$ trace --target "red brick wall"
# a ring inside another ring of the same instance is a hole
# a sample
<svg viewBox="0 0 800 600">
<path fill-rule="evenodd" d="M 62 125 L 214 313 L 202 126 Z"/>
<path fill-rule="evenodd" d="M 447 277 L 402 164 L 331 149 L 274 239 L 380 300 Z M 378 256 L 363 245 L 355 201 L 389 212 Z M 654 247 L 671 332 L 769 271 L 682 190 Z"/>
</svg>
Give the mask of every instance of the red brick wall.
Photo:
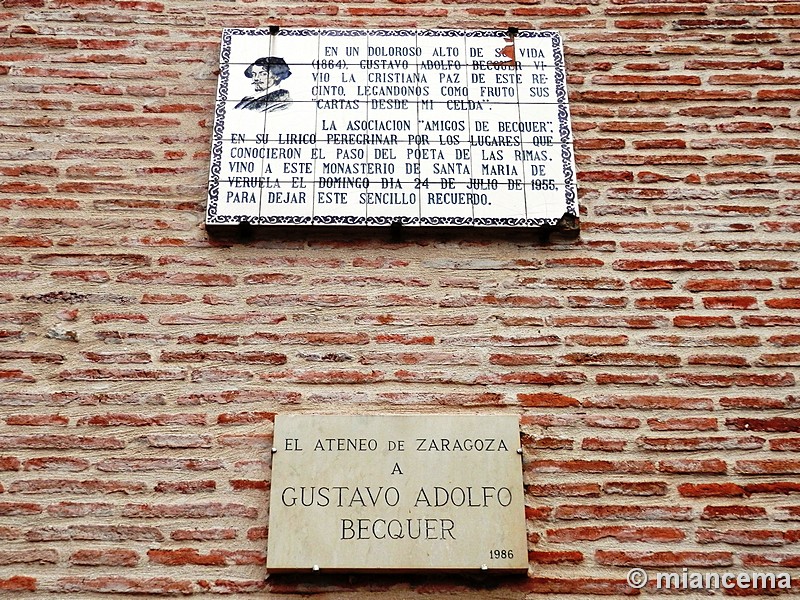
<svg viewBox="0 0 800 600">
<path fill-rule="evenodd" d="M 93 598 L 90 592 L 212 595 L 237 592 L 267 596 L 297 590 L 382 596 L 485 596 L 484 584 L 458 579 L 264 579 L 272 418 L 277 411 L 519 413 L 523 428 L 531 571 L 529 577 L 504 582 L 490 594 L 502 598 L 635 593 L 623 581 L 629 567 L 787 570 L 800 576 L 800 425 L 797 368 L 800 363 L 800 168 L 800 4 L 788 2 L 603 0 L 530 1 L 168 2 L 113 0 L 2 0 L 0 15 L 0 590 L 38 598 L 52 591 Z M 410 233 L 405 243 L 392 244 L 385 230 L 257 234 L 252 241 L 210 239 L 203 226 L 211 118 L 222 26 L 549 27 L 564 34 L 582 208 L 582 236 L 544 244 L 524 231 L 504 237 L 457 231 Z"/>
</svg>

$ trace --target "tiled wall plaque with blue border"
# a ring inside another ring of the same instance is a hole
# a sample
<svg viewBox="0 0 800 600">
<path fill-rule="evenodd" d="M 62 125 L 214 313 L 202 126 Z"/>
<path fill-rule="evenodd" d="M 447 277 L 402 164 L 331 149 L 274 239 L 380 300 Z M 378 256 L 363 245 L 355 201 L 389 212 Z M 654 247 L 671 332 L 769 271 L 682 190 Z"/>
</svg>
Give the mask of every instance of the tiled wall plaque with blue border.
<svg viewBox="0 0 800 600">
<path fill-rule="evenodd" d="M 535 227 L 554 225 L 564 214 L 578 215 L 575 167 L 562 44 L 559 34 L 552 31 L 299 29 L 224 29 L 222 38 L 219 81 L 215 111 L 206 224 L 213 225 L 248 223 L 255 225 L 449 225 Z"/>
</svg>

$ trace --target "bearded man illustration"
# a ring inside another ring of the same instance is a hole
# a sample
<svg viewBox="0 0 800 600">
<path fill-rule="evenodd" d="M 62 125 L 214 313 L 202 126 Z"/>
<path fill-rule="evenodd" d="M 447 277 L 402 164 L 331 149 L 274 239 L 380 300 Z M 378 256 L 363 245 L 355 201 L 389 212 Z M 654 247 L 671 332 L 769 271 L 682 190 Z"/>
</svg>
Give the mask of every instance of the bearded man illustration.
<svg viewBox="0 0 800 600">
<path fill-rule="evenodd" d="M 248 66 L 244 73 L 247 78 L 252 79 L 256 92 L 267 92 L 257 96 L 247 96 L 237 103 L 236 108 L 266 112 L 284 110 L 292 100 L 288 91 L 279 87 L 272 90 L 291 75 L 291 71 L 283 58 L 277 57 L 261 57 Z"/>
</svg>

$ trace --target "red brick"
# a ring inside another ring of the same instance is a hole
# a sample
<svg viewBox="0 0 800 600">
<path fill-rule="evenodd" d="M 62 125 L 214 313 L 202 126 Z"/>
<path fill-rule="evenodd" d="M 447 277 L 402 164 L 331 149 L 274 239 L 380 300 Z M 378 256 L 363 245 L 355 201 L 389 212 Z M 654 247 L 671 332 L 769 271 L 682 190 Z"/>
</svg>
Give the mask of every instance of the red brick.
<svg viewBox="0 0 800 600">
<path fill-rule="evenodd" d="M 635 429 L 639 427 L 640 423 L 640 419 L 633 417 L 626 417 L 606 415 L 601 415 L 597 416 L 588 416 L 583 419 L 584 423 L 589 427 L 593 427 L 605 429 Z"/>
<path fill-rule="evenodd" d="M 637 551 L 598 550 L 594 553 L 596 562 L 601 565 L 648 567 L 718 567 L 731 566 L 733 562 L 733 552 L 664 551 L 660 552 Z"/>
<path fill-rule="evenodd" d="M 0 436 L 0 448 L 41 449 L 77 449 L 88 450 L 111 449 L 120 449 L 125 447 L 126 443 L 121 439 L 110 437 L 41 434 L 39 435 L 21 435 L 17 436 L 9 435 Z"/>
<path fill-rule="evenodd" d="M 105 414 L 97 414 L 91 417 L 83 417 L 76 423 L 80 426 L 99 426 L 106 427 L 129 426 L 139 427 L 146 426 L 187 425 L 201 426 L 206 424 L 206 415 L 201 413 L 161 414 L 154 415 L 122 413 L 107 413 Z"/>
<path fill-rule="evenodd" d="M 663 355 L 641 354 L 629 352 L 625 353 L 611 352 L 603 353 L 572 353 L 564 355 L 558 359 L 558 364 L 573 365 L 629 366 L 637 367 L 642 366 L 675 367 L 680 365 L 680 359 L 674 355 Z"/>
<path fill-rule="evenodd" d="M 170 535 L 171 539 L 178 541 L 200 541 L 227 540 L 234 539 L 238 536 L 236 530 L 231 528 L 212 528 L 208 529 L 182 529 L 174 530 Z"/>
<path fill-rule="evenodd" d="M 562 505 L 557 508 L 554 515 L 556 519 L 563 519 L 567 520 L 578 519 L 638 520 L 688 521 L 692 519 L 692 512 L 690 507 L 670 506 L 644 506 L 612 505 Z"/>
<path fill-rule="evenodd" d="M 547 529 L 547 541 L 559 543 L 568 542 L 595 541 L 602 539 L 611 538 L 618 542 L 639 542 L 672 543 L 680 542 L 686 538 L 686 534 L 680 529 L 672 527 L 623 526 L 586 526 L 566 528 Z"/>
<path fill-rule="evenodd" d="M 24 471 L 35 471 L 52 470 L 59 471 L 80 472 L 89 469 L 91 464 L 89 460 L 80 458 L 66 457 L 58 456 L 60 457 L 38 457 L 24 460 Z"/>
<path fill-rule="evenodd" d="M 81 577 L 66 577 L 56 580 L 54 589 L 62 592 L 71 593 L 128 593 L 150 595 L 187 595 L 193 593 L 193 586 L 191 580 L 177 580 L 166 577 L 155 577 L 148 579 L 141 579 L 117 576 L 102 576 L 93 578 Z"/>
<path fill-rule="evenodd" d="M 791 353 L 769 353 L 760 355 L 756 363 L 757 365 L 768 366 L 796 366 L 800 365 L 800 353 L 796 352 Z"/>
<path fill-rule="evenodd" d="M 664 26 L 665 22 L 659 19 L 622 19 L 615 22 L 616 27 L 623 29 L 660 29 Z M 627 66 L 629 69 L 630 65 Z"/>
<path fill-rule="evenodd" d="M 578 564 L 583 562 L 583 554 L 578 551 L 529 551 L 528 556 L 529 561 L 540 564 Z"/>
<path fill-rule="evenodd" d="M 0 590 L 3 590 L 11 592 L 33 592 L 37 590 L 37 580 L 32 577 L 15 575 L 8 578 L 0 578 Z"/>
<path fill-rule="evenodd" d="M 0 551 L 0 565 L 23 564 L 30 564 L 37 563 L 42 565 L 47 564 L 53 564 L 58 562 L 58 554 L 57 550 L 39 549 L 37 550 L 30 550 L 22 551 L 6 550 Z"/>
<path fill-rule="evenodd" d="M 721 366 L 744 367 L 749 366 L 749 363 L 747 359 L 741 356 L 720 354 L 700 354 L 698 355 L 691 355 L 687 360 L 687 364 L 692 365 L 712 365 Z"/>
<path fill-rule="evenodd" d="M 243 490 L 268 490 L 270 487 L 270 482 L 265 480 L 255 480 L 233 479 L 230 482 L 231 488 L 238 491 Z"/>
<path fill-rule="evenodd" d="M 683 374 L 669 375 L 668 380 L 673 384 L 679 386 L 722 387 L 740 386 L 745 387 L 755 386 L 760 387 L 783 387 L 794 386 L 795 378 L 792 373 L 762 374 L 705 375 Z"/>
<path fill-rule="evenodd" d="M 614 278 L 594 278 L 590 277 L 570 278 L 536 278 L 525 277 L 517 279 L 517 282 L 520 286 L 533 288 L 538 287 L 564 289 L 601 289 L 620 290 L 625 288 L 625 283 L 622 279 Z"/>
<path fill-rule="evenodd" d="M 712 310 L 754 310 L 758 308 L 758 302 L 756 298 L 751 296 L 729 296 L 725 297 L 703 297 L 702 301 L 704 308 Z"/>
<path fill-rule="evenodd" d="M 800 512 L 796 506 L 779 506 L 777 508 L 780 513 L 776 520 L 783 521 L 792 521 L 797 520 L 800 516 Z M 790 542 L 796 542 L 798 538 L 798 530 L 790 530 L 786 532 L 786 539 Z"/>
<path fill-rule="evenodd" d="M 631 289 L 673 289 L 673 283 L 667 280 L 660 278 L 637 278 L 630 281 Z"/>
<path fill-rule="evenodd" d="M 770 449 L 774 451 L 800 451 L 800 438 L 778 438 L 769 440 Z"/>
<path fill-rule="evenodd" d="M 254 507 L 233 503 L 210 502 L 193 504 L 184 503 L 180 504 L 126 504 L 122 511 L 122 516 L 134 518 L 197 518 L 202 519 L 223 517 L 240 517 L 250 519 L 255 519 L 259 511 Z"/>
<path fill-rule="evenodd" d="M 221 274 L 191 273 L 140 272 L 128 272 L 118 276 L 116 280 L 121 283 L 156 284 L 162 284 L 200 286 L 231 286 L 235 284 L 236 280 L 233 276 Z"/>
<path fill-rule="evenodd" d="M 527 463 L 526 469 L 535 473 L 649 473 L 655 472 L 655 467 L 652 462 L 640 460 L 617 461 L 599 460 L 555 460 L 533 460 Z"/>
<path fill-rule="evenodd" d="M 126 369 L 75 369 L 73 370 L 65 370 L 58 373 L 59 379 L 67 381 L 99 381 L 103 380 L 120 381 L 153 381 L 186 380 L 186 372 L 180 369 L 164 370 Z"/>
<path fill-rule="evenodd" d="M 263 553 L 257 551 L 231 550 L 212 550 L 206 554 L 201 554 L 198 550 L 191 548 L 183 548 L 172 550 L 148 550 L 148 559 L 153 563 L 176 566 L 185 565 L 219 566 L 230 565 L 256 565 L 265 563 L 265 557 Z"/>
<path fill-rule="evenodd" d="M 268 531 L 266 527 L 256 527 L 252 528 L 249 528 L 247 532 L 247 540 L 262 540 L 267 539 L 267 533 Z"/>
<path fill-rule="evenodd" d="M 21 466 L 21 461 L 16 457 L 12 457 L 4 456 L 0 458 L 0 470 L 5 471 L 14 471 L 19 470 Z"/>
<path fill-rule="evenodd" d="M 152 294 L 146 293 L 142 295 L 141 302 L 143 304 L 180 304 L 190 302 L 193 300 L 190 296 L 183 294 Z"/>
<path fill-rule="evenodd" d="M 777 298 L 773 299 L 766 299 L 765 304 L 768 308 L 784 310 L 800 309 L 800 299 L 794 298 Z"/>
<path fill-rule="evenodd" d="M 628 335 L 590 335 L 572 335 L 565 338 L 566 345 L 599 346 L 614 346 L 627 345 L 629 340 Z"/>
<path fill-rule="evenodd" d="M 576 484 L 533 484 L 525 486 L 526 492 L 532 496 L 538 497 L 542 496 L 547 497 L 599 497 L 601 494 L 601 487 L 597 484 L 584 484 L 578 483 Z"/>
<path fill-rule="evenodd" d="M 628 299 L 625 297 L 603 297 L 581 296 L 567 296 L 567 306 L 571 308 L 622 308 L 628 305 Z"/>
<path fill-rule="evenodd" d="M 598 396 L 584 400 L 582 406 L 590 408 L 639 408 L 647 410 L 660 409 L 675 409 L 708 410 L 712 409 L 713 403 L 710 399 L 693 397 L 688 397 L 653 395 L 632 395 L 628 396 L 618 395 L 609 395 L 607 396 Z"/>
<path fill-rule="evenodd" d="M 782 316 L 745 316 L 741 318 L 741 322 L 744 326 L 761 327 L 792 326 L 800 324 L 800 318 L 796 317 Z"/>
<path fill-rule="evenodd" d="M 286 363 L 287 359 L 286 354 L 259 351 L 241 352 L 219 351 L 161 351 L 160 358 L 160 362 L 197 362 L 212 361 L 222 363 L 233 362 L 233 363 L 279 365 Z"/>
<path fill-rule="evenodd" d="M 69 425 L 69 418 L 61 415 L 16 415 L 5 418 L 6 424 L 10 426 L 34 426 L 38 427 L 53 426 L 59 427 Z"/>
<path fill-rule="evenodd" d="M 638 253 L 661 252 L 676 252 L 681 249 L 681 245 L 675 242 L 655 241 L 648 241 L 632 242 L 624 241 L 620 243 L 620 247 L 627 252 Z M 618 188 L 609 193 L 611 197 L 629 198 L 644 198 L 648 199 L 662 197 L 662 193 L 656 190 L 635 189 L 625 190 Z"/>
<path fill-rule="evenodd" d="M 650 386 L 659 384 L 660 378 L 658 375 L 631 375 L 608 373 L 600 373 L 595 376 L 595 380 L 598 385 L 646 385 Z"/>
<path fill-rule="evenodd" d="M 275 416 L 275 412 L 259 411 L 255 411 L 251 412 L 229 413 L 220 414 L 217 418 L 217 423 L 219 424 L 232 425 L 269 422 L 274 422 Z"/>
<path fill-rule="evenodd" d="M 635 300 L 634 305 L 637 309 L 677 310 L 693 308 L 694 304 L 692 297 L 670 296 L 657 296 L 646 298 L 639 298 Z"/>
<path fill-rule="evenodd" d="M 698 529 L 697 534 L 697 542 L 702 544 L 707 543 L 723 542 L 731 545 L 779 546 L 785 544 L 785 537 L 783 533 L 779 531 L 750 529 L 746 530 L 729 530 L 721 531 L 706 529 Z"/>
<path fill-rule="evenodd" d="M 124 481 L 105 479 L 101 480 L 97 479 L 80 480 L 70 479 L 37 479 L 16 481 L 10 485 L 9 491 L 15 493 L 42 494 L 46 493 L 59 494 L 92 494 L 103 493 L 107 494 L 116 493 L 130 494 L 143 492 L 146 488 L 145 484 L 140 482 Z"/>
<path fill-rule="evenodd" d="M 786 408 L 787 404 L 784 400 L 779 399 L 753 396 L 746 396 L 736 397 L 724 396 L 719 399 L 719 403 L 721 407 L 730 409 L 735 408 L 773 409 L 778 408 Z"/>
<path fill-rule="evenodd" d="M 42 513 L 43 509 L 41 505 L 33 503 L 6 501 L 0 501 L 0 516 L 28 516 Z"/>
<path fill-rule="evenodd" d="M 678 491 L 682 497 L 692 498 L 695 497 L 741 497 L 749 495 L 745 488 L 739 485 L 732 483 L 687 483 L 678 485 Z"/>
<path fill-rule="evenodd" d="M 569 439 L 556 438 L 552 437 L 531 437 L 523 434 L 522 439 L 523 449 L 527 451 L 546 449 L 550 450 L 557 449 L 572 449 L 573 445 L 573 441 Z"/>
<path fill-rule="evenodd" d="M 606 482 L 603 486 L 603 492 L 607 494 L 614 494 L 632 496 L 650 496 L 657 495 L 662 496 L 667 494 L 667 485 L 663 482 L 634 482 L 612 481 Z"/>
<path fill-rule="evenodd" d="M 757 554 L 746 553 L 741 555 L 742 564 L 747 567 L 783 567 L 796 568 L 800 563 L 800 556 L 794 554 L 790 554 L 774 552 L 767 552 L 769 553 Z"/>
<path fill-rule="evenodd" d="M 596 438 L 583 438 L 581 446 L 581 450 L 592 451 L 619 452 L 623 452 L 627 443 L 623 440 L 615 440 Z"/>
<path fill-rule="evenodd" d="M 614 269 L 624 271 L 638 271 L 642 270 L 647 271 L 658 270 L 681 271 L 698 271 L 715 270 L 727 271 L 734 270 L 734 264 L 728 261 L 714 261 L 710 260 L 692 261 L 679 259 L 669 260 L 641 260 L 621 259 L 613 262 Z"/>
<path fill-rule="evenodd" d="M 692 417 L 682 418 L 678 417 L 672 418 L 651 418 L 646 420 L 652 431 L 679 431 L 683 430 L 694 431 L 712 431 L 718 429 L 716 418 Z"/>
<path fill-rule="evenodd" d="M 84 566 L 113 566 L 130 567 L 138 565 L 139 556 L 135 551 L 123 549 L 105 549 L 101 550 L 79 550 L 72 553 L 69 558 L 70 564 Z"/>
<path fill-rule="evenodd" d="M 185 565 L 190 564 L 208 566 L 224 566 L 226 563 L 225 558 L 221 554 L 215 553 L 202 555 L 195 549 L 185 548 L 174 550 L 149 550 L 147 554 L 150 561 L 158 564 L 173 565 Z"/>
<path fill-rule="evenodd" d="M 739 269 L 744 270 L 782 271 L 791 271 L 796 269 L 796 263 L 792 261 L 782 260 L 743 260 L 739 262 Z"/>
<path fill-rule="evenodd" d="M 800 484 L 793 482 L 772 482 L 774 483 L 747 484 L 744 489 L 748 495 L 761 493 L 766 494 L 791 494 L 800 492 Z"/>
<path fill-rule="evenodd" d="M 644 448 L 649 450 L 672 451 L 722 450 L 731 450 L 738 449 L 749 450 L 762 448 L 765 442 L 764 438 L 752 436 L 739 437 L 711 436 L 683 438 L 673 437 L 665 438 L 645 437 L 639 438 L 639 444 Z"/>
<path fill-rule="evenodd" d="M 522 406 L 539 407 L 556 407 L 579 406 L 578 400 L 572 397 L 557 393 L 542 392 L 529 394 L 523 393 L 516 395 Z"/>
<path fill-rule="evenodd" d="M 696 316 L 683 315 L 674 317 L 673 322 L 676 327 L 735 327 L 735 323 L 732 317 L 728 316 Z"/>
<path fill-rule="evenodd" d="M 153 491 L 157 493 L 161 493 L 190 494 L 212 492 L 216 489 L 216 481 L 212 480 L 201 480 L 199 481 L 190 481 L 168 482 L 160 481 L 153 487 Z"/>
<path fill-rule="evenodd" d="M 788 460 L 767 459 L 763 460 L 737 460 L 734 469 L 738 474 L 751 475 L 788 474 L 795 474 L 800 473 L 800 460 Z"/>
<path fill-rule="evenodd" d="M 574 316 L 572 317 L 552 317 L 548 318 L 548 324 L 557 327 L 606 327 L 610 328 L 625 327 L 636 329 L 651 329 L 661 327 L 669 323 L 668 319 L 661 317 L 644 316 L 640 317 L 630 316 Z"/>
<path fill-rule="evenodd" d="M 708 505 L 704 509 L 700 519 L 709 520 L 738 520 L 743 519 L 747 520 L 762 519 L 767 519 L 767 511 L 762 507 L 757 507 L 736 505 L 712 506 Z"/>
<path fill-rule="evenodd" d="M 726 419 L 725 424 L 728 429 L 748 431 L 767 432 L 796 432 L 800 431 L 800 418 L 785 417 L 755 418 L 740 417 Z"/>
<path fill-rule="evenodd" d="M 92 516 L 96 517 L 103 516 L 111 516 L 114 512 L 114 504 L 97 502 L 68 502 L 58 502 L 51 504 L 47 507 L 47 513 L 52 516 L 63 518 L 74 518 L 88 516 Z"/>
<path fill-rule="evenodd" d="M 682 287 L 689 291 L 729 291 L 752 290 L 769 290 L 774 288 L 771 280 L 766 278 L 754 279 L 729 279 L 718 278 L 714 279 L 689 279 Z"/>
<path fill-rule="evenodd" d="M 787 277 L 780 279 L 780 287 L 783 289 L 800 289 L 800 277 Z"/>
<path fill-rule="evenodd" d="M 717 474 L 725 474 L 727 471 L 727 466 L 724 461 L 717 459 L 674 459 L 672 460 L 663 460 L 658 462 L 657 467 L 659 472 L 670 473 L 694 473 Z"/>
<path fill-rule="evenodd" d="M 13 383 L 33 383 L 37 380 L 33 376 L 18 369 L 5 369 L 0 371 L 0 380 L 4 380 Z"/>
</svg>

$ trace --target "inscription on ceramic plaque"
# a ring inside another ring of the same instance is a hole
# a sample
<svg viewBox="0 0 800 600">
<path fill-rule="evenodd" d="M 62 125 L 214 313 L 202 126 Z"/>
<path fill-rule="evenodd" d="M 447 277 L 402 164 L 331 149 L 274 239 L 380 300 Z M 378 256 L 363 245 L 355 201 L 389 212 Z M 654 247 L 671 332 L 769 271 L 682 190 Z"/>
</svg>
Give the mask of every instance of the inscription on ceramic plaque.
<svg viewBox="0 0 800 600">
<path fill-rule="evenodd" d="M 516 416 L 400 416 L 277 415 L 275 425 L 267 561 L 268 571 L 451 570 L 526 571 L 528 566 L 526 528 L 518 420 Z"/>
<path fill-rule="evenodd" d="M 223 29 L 210 170 L 206 224 L 333 225 L 455 225 L 535 227 L 555 224 L 564 214 L 578 215 L 575 170 L 562 41 L 557 31 L 448 30 L 280 29 Z"/>
</svg>

